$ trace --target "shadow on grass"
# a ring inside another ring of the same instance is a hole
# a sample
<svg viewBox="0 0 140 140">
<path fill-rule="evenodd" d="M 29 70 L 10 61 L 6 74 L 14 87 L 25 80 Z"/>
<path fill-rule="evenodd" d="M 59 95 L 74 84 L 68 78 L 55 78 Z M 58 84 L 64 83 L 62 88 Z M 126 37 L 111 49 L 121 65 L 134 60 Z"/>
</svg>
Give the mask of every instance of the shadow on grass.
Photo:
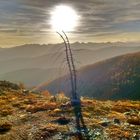
<svg viewBox="0 0 140 140">
<path fill-rule="evenodd" d="M 85 124 L 84 119 L 82 113 L 82 108 L 80 99 L 76 98 L 78 99 L 71 99 L 71 102 L 73 109 L 76 121 L 76 136 L 77 136 L 79 140 L 89 140 L 88 134 L 88 130 L 86 125 Z"/>
</svg>

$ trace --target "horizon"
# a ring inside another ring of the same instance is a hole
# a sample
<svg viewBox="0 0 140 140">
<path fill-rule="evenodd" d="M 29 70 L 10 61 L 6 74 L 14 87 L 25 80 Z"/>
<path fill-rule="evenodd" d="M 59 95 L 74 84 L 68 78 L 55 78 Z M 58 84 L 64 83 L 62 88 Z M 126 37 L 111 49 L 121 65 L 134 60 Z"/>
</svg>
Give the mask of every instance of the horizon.
<svg viewBox="0 0 140 140">
<path fill-rule="evenodd" d="M 108 42 L 109 41 L 105 42 L 84 42 L 80 41 L 82 42 L 78 41 L 74 41 L 76 42 L 70 42 L 70 44 L 77 44 L 75 43 L 84 44 L 91 44 L 89 43 L 94 44 L 114 44 L 118 43 L 125 44 L 129 43 L 140 44 L 140 41 L 126 41 L 128 42 L 124 41 L 125 42 L 122 41 Z M 2 46 L 0 46 L 0 48 L 4 49 L 5 48 L 12 48 L 19 47 L 27 45 L 47 45 L 45 46 L 52 45 L 56 45 L 65 44 L 63 42 L 60 42 L 56 43 L 27 43 L 21 44 L 10 46 L 9 45 L 4 47 Z"/>
</svg>

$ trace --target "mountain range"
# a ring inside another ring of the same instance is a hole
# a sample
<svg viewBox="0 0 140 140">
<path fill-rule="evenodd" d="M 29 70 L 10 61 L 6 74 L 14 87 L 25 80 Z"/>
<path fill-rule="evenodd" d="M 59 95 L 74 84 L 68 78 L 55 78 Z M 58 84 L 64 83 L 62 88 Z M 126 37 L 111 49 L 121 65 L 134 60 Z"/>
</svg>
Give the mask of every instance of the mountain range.
<svg viewBox="0 0 140 140">
<path fill-rule="evenodd" d="M 65 56 L 65 49 L 64 44 L 60 43 L 61 44 L 52 44 L 44 45 L 46 44 L 41 45 L 37 44 L 26 44 L 21 46 L 17 46 L 12 48 L 0 48 L 0 80 L 8 80 L 14 82 L 22 82 L 26 85 L 24 86 L 30 87 L 35 86 L 41 83 L 53 81 L 54 80 L 65 75 L 68 71 Z M 113 43 L 82 43 L 76 42 L 72 44 L 71 45 L 71 49 L 72 48 L 77 69 L 79 69 L 88 65 L 113 57 L 132 52 L 136 52 L 140 51 L 140 44 L 138 43 L 123 43 L 119 42 Z"/>
</svg>

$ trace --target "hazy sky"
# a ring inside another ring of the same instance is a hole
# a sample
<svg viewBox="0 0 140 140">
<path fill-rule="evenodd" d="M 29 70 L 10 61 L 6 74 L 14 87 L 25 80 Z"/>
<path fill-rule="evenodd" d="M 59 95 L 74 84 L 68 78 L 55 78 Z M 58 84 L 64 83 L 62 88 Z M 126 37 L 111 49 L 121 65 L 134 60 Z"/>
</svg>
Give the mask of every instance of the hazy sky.
<svg viewBox="0 0 140 140">
<path fill-rule="evenodd" d="M 69 34 L 71 42 L 79 41 L 88 42 L 105 42 L 112 41 L 110 42 L 121 41 L 140 41 L 140 0 L 0 0 L 0 47 L 8 47 L 28 43 L 54 43 L 61 42 L 61 39 L 53 31 L 52 33 L 51 27 L 49 23 L 50 17 L 50 13 L 55 6 L 63 4 L 64 5 L 69 5 L 73 7 L 81 17 L 78 25 L 75 31 Z"/>
</svg>

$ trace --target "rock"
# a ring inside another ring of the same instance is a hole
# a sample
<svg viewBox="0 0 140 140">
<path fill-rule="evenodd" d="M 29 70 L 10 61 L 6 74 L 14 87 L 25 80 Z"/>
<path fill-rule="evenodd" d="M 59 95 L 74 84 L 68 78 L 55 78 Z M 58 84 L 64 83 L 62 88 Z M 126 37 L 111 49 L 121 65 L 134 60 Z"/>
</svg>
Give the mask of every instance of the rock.
<svg viewBox="0 0 140 140">
<path fill-rule="evenodd" d="M 100 123 L 103 127 L 107 127 L 110 123 L 111 122 L 102 122 Z"/>
<path fill-rule="evenodd" d="M 70 121 L 70 119 L 68 119 L 65 117 L 61 117 L 57 119 L 56 122 L 61 125 L 67 125 Z"/>
<path fill-rule="evenodd" d="M 55 96 L 51 96 L 50 99 L 51 102 L 56 102 L 57 100 Z"/>
<path fill-rule="evenodd" d="M 64 110 L 70 108 L 71 108 L 71 103 L 69 101 L 64 104 L 63 102 L 60 107 L 63 111 Z"/>
<path fill-rule="evenodd" d="M 7 132 L 11 129 L 12 125 L 10 123 L 6 122 L 2 124 L 0 124 L 0 134 L 6 133 Z"/>
<path fill-rule="evenodd" d="M 101 126 L 106 127 L 111 123 L 107 118 L 103 118 L 103 119 L 100 123 Z"/>
<path fill-rule="evenodd" d="M 140 138 L 140 134 L 134 134 L 133 137 L 135 140 L 139 140 Z"/>
<path fill-rule="evenodd" d="M 115 118 L 114 121 L 115 124 L 120 124 L 120 120 Z"/>
</svg>

